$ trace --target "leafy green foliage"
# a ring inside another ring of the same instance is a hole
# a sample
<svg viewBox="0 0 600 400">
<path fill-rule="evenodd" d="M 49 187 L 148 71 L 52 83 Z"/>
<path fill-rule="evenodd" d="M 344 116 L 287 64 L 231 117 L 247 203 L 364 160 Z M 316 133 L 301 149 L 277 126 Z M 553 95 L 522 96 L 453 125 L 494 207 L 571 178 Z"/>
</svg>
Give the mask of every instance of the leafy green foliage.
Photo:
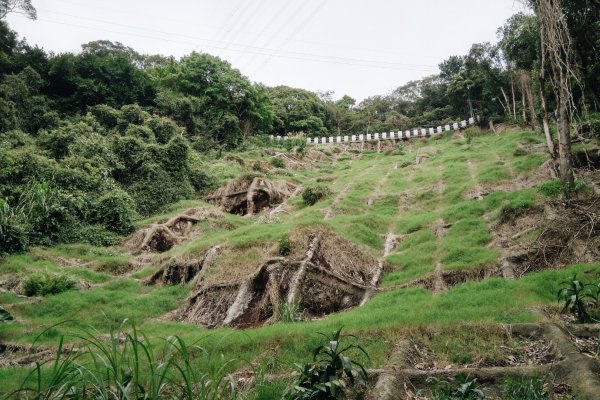
<svg viewBox="0 0 600 400">
<path fill-rule="evenodd" d="M 173 336 L 160 341 L 152 340 L 143 333 L 138 331 L 134 324 L 126 320 L 119 325 L 110 327 L 109 335 L 100 335 L 97 331 L 81 329 L 59 337 L 56 357 L 47 363 L 38 363 L 21 382 L 19 389 L 9 394 L 7 398 L 36 398 L 40 399 L 61 398 L 93 399 L 106 400 L 117 398 L 122 399 L 140 399 L 179 398 L 205 400 L 225 398 L 235 400 L 238 396 L 234 381 L 228 377 L 226 371 L 230 363 L 222 360 L 215 369 L 199 369 L 192 361 L 195 352 L 208 352 L 196 344 L 188 345 L 181 337 Z M 71 352 L 66 341 L 69 337 L 81 342 L 83 351 Z M 50 331 L 45 330 L 38 339 Z"/>
<path fill-rule="evenodd" d="M 561 283 L 562 286 L 557 293 L 557 298 L 560 303 L 564 303 L 562 311 L 563 312 L 569 311 L 576 319 L 580 323 L 585 323 L 592 322 L 592 319 L 589 314 L 588 309 L 592 302 L 597 302 L 599 291 L 598 293 L 599 286 L 597 285 L 589 284 L 578 280 L 575 274 L 572 279 Z"/>
<path fill-rule="evenodd" d="M 77 283 L 65 274 L 58 274 L 60 275 L 45 273 L 30 275 L 24 282 L 24 291 L 27 297 L 53 295 L 61 293 L 74 288 Z"/>
<path fill-rule="evenodd" d="M 285 323 L 292 323 L 297 322 L 302 320 L 302 315 L 303 313 L 298 304 L 293 303 L 283 302 L 279 308 L 279 321 Z"/>
<path fill-rule="evenodd" d="M 432 399 L 437 400 L 475 400 L 484 398 L 484 392 L 479 387 L 477 379 L 470 379 L 467 376 L 459 375 L 456 382 L 441 380 L 433 377 L 428 379 L 428 383 L 435 385 L 432 391 Z"/>
<path fill-rule="evenodd" d="M 271 165 L 274 167 L 283 169 L 286 168 L 285 162 L 280 158 L 276 157 L 275 157 L 270 160 Z"/>
<path fill-rule="evenodd" d="M 348 353 L 357 352 L 368 358 L 368 354 L 360 345 L 354 344 L 346 345 L 346 340 L 356 338 L 351 335 L 341 335 L 341 328 L 329 336 L 322 334 L 328 343 L 315 348 L 313 352 L 313 362 L 302 365 L 298 364 L 296 366 L 300 374 L 298 381 L 287 393 L 284 398 L 291 400 L 317 399 L 322 400 L 346 399 L 350 390 L 355 390 L 359 387 L 368 388 L 367 373 L 363 366 L 349 357 Z"/>
<path fill-rule="evenodd" d="M 0 307 L 0 323 L 9 323 L 13 321 L 14 321 L 14 317 L 5 309 L 2 307 Z"/>
<path fill-rule="evenodd" d="M 291 253 L 292 249 L 292 243 L 290 239 L 289 240 L 289 236 L 285 235 L 279 239 L 278 246 L 279 244 L 279 249 L 278 251 L 280 256 L 285 257 L 289 255 Z"/>
<path fill-rule="evenodd" d="M 308 186 L 303 190 L 302 194 L 302 198 L 305 204 L 311 206 L 315 204 L 331 194 L 331 190 L 327 186 L 320 184 L 315 184 Z"/>
<path fill-rule="evenodd" d="M 550 395 L 545 387 L 545 379 L 536 377 L 531 378 L 520 376 L 510 376 L 505 379 L 502 388 L 503 399 L 508 400 L 541 400 L 550 399 Z"/>
</svg>

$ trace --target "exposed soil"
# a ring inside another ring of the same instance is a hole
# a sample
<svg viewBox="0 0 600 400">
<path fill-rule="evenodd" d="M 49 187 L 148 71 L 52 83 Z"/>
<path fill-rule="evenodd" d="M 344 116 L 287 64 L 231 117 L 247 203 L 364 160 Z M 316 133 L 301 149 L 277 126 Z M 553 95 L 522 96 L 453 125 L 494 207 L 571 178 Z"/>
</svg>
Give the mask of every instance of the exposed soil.
<svg viewBox="0 0 600 400">
<path fill-rule="evenodd" d="M 158 253 L 163 253 L 182 243 L 193 238 L 190 234 L 193 224 L 210 219 L 217 219 L 222 217 L 222 213 L 216 210 L 195 208 L 191 208 L 184 213 L 151 225 L 138 231 L 127 241 L 125 245 L 135 256 L 145 252 Z"/>
<path fill-rule="evenodd" d="M 218 255 L 220 250 L 220 246 L 216 246 L 207 251 L 201 260 L 192 259 L 188 259 L 182 256 L 175 256 L 162 262 L 159 268 L 151 277 L 146 280 L 146 284 L 153 285 L 161 284 L 164 285 L 174 285 L 185 284 L 191 281 L 212 264 Z"/>
<path fill-rule="evenodd" d="M 196 287 L 184 308 L 179 312 L 178 319 L 210 327 L 225 325 L 240 327 L 251 327 L 277 320 L 283 303 L 297 309 L 307 319 L 317 318 L 360 305 L 367 291 L 375 291 L 377 282 L 372 283 L 382 265 L 376 259 L 328 228 L 316 228 L 309 233 L 301 232 L 290 235 L 295 250 L 287 257 L 272 256 L 268 260 L 255 259 L 253 263 L 260 262 L 259 266 L 243 275 L 230 272 L 240 268 L 235 266 L 230 269 L 227 263 L 234 260 L 229 249 L 215 257 L 214 264 L 219 266 L 218 271 L 205 270 L 203 278 L 196 281 Z M 260 253 L 268 256 L 271 252 L 263 246 Z"/>
<path fill-rule="evenodd" d="M 293 194 L 296 189 L 296 185 L 283 181 L 271 181 L 265 178 L 250 175 L 233 181 L 215 191 L 205 199 L 210 203 L 221 208 L 225 211 L 233 214 L 250 216 L 261 213 L 262 211 L 278 205 L 282 203 Z"/>
<path fill-rule="evenodd" d="M 509 278 L 520 277 L 527 273 L 550 268 L 558 268 L 578 263 L 590 263 L 600 259 L 600 198 L 593 195 L 568 202 L 556 201 L 547 203 L 544 208 L 536 207 L 516 210 L 503 213 L 496 224 L 492 227 L 495 237 L 492 245 L 500 248 L 504 255 L 502 262 L 502 267 L 505 277 Z"/>
</svg>

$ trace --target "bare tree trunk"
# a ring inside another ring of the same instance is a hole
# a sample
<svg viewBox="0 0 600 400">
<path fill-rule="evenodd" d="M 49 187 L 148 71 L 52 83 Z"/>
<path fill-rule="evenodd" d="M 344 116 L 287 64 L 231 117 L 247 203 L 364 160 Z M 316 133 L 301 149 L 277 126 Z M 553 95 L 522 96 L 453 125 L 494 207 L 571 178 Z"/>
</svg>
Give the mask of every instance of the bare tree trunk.
<svg viewBox="0 0 600 400">
<path fill-rule="evenodd" d="M 503 108 L 507 116 L 507 117 L 511 117 L 510 102 L 508 97 L 504 89 L 504 88 L 501 87 L 501 89 L 505 102 L 500 101 Z"/>
<path fill-rule="evenodd" d="M 540 73 L 539 81 L 540 87 L 540 97 L 543 115 L 542 120 L 543 124 L 543 128 L 549 152 L 553 160 L 556 160 L 556 148 L 550 129 L 549 119 L 546 100 L 545 85 L 545 70 L 542 66 Z"/>
<path fill-rule="evenodd" d="M 562 181 L 572 186 L 574 182 L 574 176 L 572 163 L 571 142 L 570 128 L 569 107 L 568 100 L 570 96 L 569 88 L 563 77 L 561 77 L 560 84 L 560 93 L 558 105 L 558 114 L 559 118 L 558 125 L 559 149 L 559 163 L 561 178 Z"/>
<path fill-rule="evenodd" d="M 511 81 L 512 98 L 513 110 L 513 117 L 515 121 L 517 120 L 516 105 L 516 100 L 514 84 L 514 80 L 512 78 Z"/>
<path fill-rule="evenodd" d="M 522 85 L 527 100 L 530 119 L 530 125 L 533 130 L 538 130 L 537 115 L 535 109 L 534 99 L 531 80 L 530 71 L 523 70 L 521 74 Z"/>
<path fill-rule="evenodd" d="M 550 75 L 557 101 L 557 118 L 559 146 L 559 163 L 561 180 L 568 185 L 573 185 L 574 181 L 571 148 L 570 125 L 571 107 L 574 107 L 571 89 L 571 83 L 578 80 L 573 52 L 573 45 L 565 16 L 562 9 L 562 0 L 535 0 L 535 10 L 539 21 L 542 52 L 542 67 L 548 59 L 552 74 Z"/>
</svg>

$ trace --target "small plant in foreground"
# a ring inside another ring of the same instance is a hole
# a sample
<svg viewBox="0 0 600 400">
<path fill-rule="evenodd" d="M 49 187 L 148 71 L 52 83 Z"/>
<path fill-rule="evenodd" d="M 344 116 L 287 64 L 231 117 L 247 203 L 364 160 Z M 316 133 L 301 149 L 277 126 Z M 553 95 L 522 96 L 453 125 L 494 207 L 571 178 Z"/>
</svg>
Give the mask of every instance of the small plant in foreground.
<svg viewBox="0 0 600 400">
<path fill-rule="evenodd" d="M 551 398 L 545 387 L 545 380 L 536 376 L 532 378 L 520 376 L 510 376 L 505 378 L 502 389 L 503 400 L 543 400 Z"/>
<path fill-rule="evenodd" d="M 316 184 L 317 185 L 312 185 L 305 188 L 302 194 L 303 201 L 306 205 L 311 206 L 315 204 L 324 198 L 331 194 L 331 190 L 327 186 Z"/>
<path fill-rule="evenodd" d="M 479 387 L 477 379 L 468 379 L 470 378 L 459 374 L 456 384 L 433 377 L 427 379 L 427 382 L 434 384 L 434 388 L 432 390 L 432 399 L 437 400 L 475 400 L 484 398 L 484 392 Z"/>
<path fill-rule="evenodd" d="M 291 252 L 292 248 L 292 244 L 288 236 L 286 235 L 281 238 L 280 238 L 278 243 L 279 247 L 278 251 L 280 256 L 284 257 L 288 256 Z"/>
<path fill-rule="evenodd" d="M 350 390 L 356 391 L 357 387 L 368 388 L 367 373 L 363 366 L 349 358 L 348 352 L 362 353 L 368 358 L 367 352 L 360 346 L 356 344 L 345 344 L 346 339 L 356 338 L 352 335 L 341 335 L 341 328 L 329 336 L 322 334 L 327 340 L 327 344 L 317 347 L 313 352 L 313 362 L 302 365 L 295 364 L 300 374 L 298 381 L 284 396 L 284 400 L 331 400 L 347 398 Z"/>
<path fill-rule="evenodd" d="M 159 341 L 151 340 L 136 329 L 135 325 L 126 320 L 116 328 L 111 327 L 109 335 L 103 335 L 94 330 L 88 331 L 83 329 L 60 337 L 56 354 L 53 360 L 42 363 L 38 362 L 21 383 L 19 388 L 8 395 L 5 399 L 51 399 L 106 400 L 113 399 L 130 400 L 183 399 L 196 400 L 237 399 L 237 391 L 233 381 L 225 372 L 229 362 L 224 361 L 221 356 L 216 367 L 204 369 L 193 363 L 192 354 L 199 351 L 210 356 L 207 363 L 211 363 L 210 354 L 196 344 L 188 346 L 181 338 L 175 336 Z M 72 339 L 74 343 L 72 348 L 67 348 L 66 339 Z"/>
<path fill-rule="evenodd" d="M 8 323 L 14 321 L 14 319 L 12 315 L 6 310 L 2 307 L 0 307 L 0 323 Z"/>
<path fill-rule="evenodd" d="M 558 291 L 557 296 L 558 301 L 564 303 L 564 306 L 562 310 L 563 313 L 567 311 L 571 313 L 576 318 L 578 323 L 584 323 L 593 322 L 588 312 L 588 308 L 593 301 L 597 300 L 597 286 L 595 285 L 585 283 L 577 279 L 575 274 L 572 279 L 561 283 L 563 287 Z"/>
<path fill-rule="evenodd" d="M 62 293 L 75 287 L 76 283 L 73 279 L 65 275 L 58 275 L 45 273 L 43 274 L 35 274 L 28 277 L 24 283 L 24 289 L 26 296 L 30 297 L 35 296 L 43 296 Z"/>
</svg>

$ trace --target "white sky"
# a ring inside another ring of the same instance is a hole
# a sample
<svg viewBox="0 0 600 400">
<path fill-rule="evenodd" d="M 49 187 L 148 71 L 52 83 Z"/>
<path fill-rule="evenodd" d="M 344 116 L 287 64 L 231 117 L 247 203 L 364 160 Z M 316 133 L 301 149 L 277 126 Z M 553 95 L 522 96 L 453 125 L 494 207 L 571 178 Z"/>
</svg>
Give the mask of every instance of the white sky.
<svg viewBox="0 0 600 400">
<path fill-rule="evenodd" d="M 384 94 L 405 83 L 437 72 L 437 65 L 449 56 L 465 54 L 473 42 L 496 41 L 496 30 L 513 14 L 523 8 L 516 0 L 214 0 L 102 0 L 32 0 L 38 11 L 38 21 L 30 21 L 14 13 L 8 19 L 10 26 L 30 42 L 53 52 L 80 51 L 80 44 L 99 39 L 118 41 L 142 53 L 172 55 L 180 57 L 193 51 L 206 52 L 226 59 L 252 80 L 273 86 L 282 84 L 317 91 L 334 90 L 336 99 L 347 94 L 359 100 L 375 94 Z"/>
</svg>

